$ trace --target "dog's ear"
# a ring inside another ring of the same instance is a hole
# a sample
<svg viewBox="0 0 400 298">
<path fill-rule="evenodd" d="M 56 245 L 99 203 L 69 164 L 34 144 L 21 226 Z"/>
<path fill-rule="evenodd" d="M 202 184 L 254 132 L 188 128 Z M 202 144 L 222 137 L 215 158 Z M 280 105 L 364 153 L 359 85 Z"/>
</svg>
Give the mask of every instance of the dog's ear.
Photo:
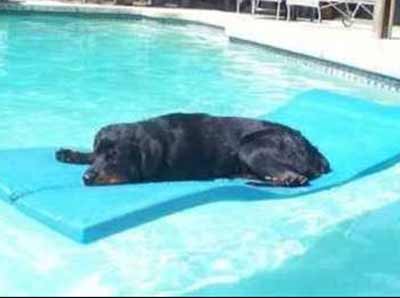
<svg viewBox="0 0 400 298">
<path fill-rule="evenodd" d="M 240 145 L 244 145 L 252 142 L 265 136 L 266 136 L 270 135 L 273 131 L 273 129 L 263 129 L 247 134 L 245 134 L 240 140 Z"/>
<path fill-rule="evenodd" d="M 146 138 L 141 141 L 139 148 L 140 152 L 140 161 L 141 173 L 142 179 L 146 179 L 150 180 L 156 177 L 161 166 L 163 162 L 163 147 L 161 143 L 157 140 L 150 138 Z"/>
</svg>

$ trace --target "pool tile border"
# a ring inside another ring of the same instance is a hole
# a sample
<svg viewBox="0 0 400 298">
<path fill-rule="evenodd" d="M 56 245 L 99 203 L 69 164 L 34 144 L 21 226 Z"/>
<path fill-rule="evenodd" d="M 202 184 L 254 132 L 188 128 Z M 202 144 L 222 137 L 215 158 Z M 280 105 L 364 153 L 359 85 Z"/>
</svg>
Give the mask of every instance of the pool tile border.
<svg viewBox="0 0 400 298">
<path fill-rule="evenodd" d="M 251 41 L 249 41 L 241 38 L 232 37 L 228 38 L 233 42 L 245 43 L 264 48 L 273 52 L 281 58 L 283 57 L 291 62 L 291 63 L 314 69 L 318 67 L 321 72 L 350 81 L 354 81 L 377 88 L 395 92 L 400 92 L 400 80 L 384 75 L 372 72 L 343 64 L 337 63 L 298 53 Z"/>
</svg>

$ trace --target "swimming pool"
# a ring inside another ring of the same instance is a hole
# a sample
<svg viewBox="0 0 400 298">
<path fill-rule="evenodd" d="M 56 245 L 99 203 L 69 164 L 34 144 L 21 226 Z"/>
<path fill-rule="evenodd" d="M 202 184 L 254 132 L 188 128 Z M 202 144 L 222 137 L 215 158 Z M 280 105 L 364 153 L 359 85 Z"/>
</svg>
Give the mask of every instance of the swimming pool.
<svg viewBox="0 0 400 298">
<path fill-rule="evenodd" d="M 392 294 L 398 293 L 400 281 L 397 271 L 399 263 L 399 232 L 398 200 L 400 167 L 396 166 L 346 186 L 289 202 L 282 208 L 279 200 L 249 203 L 222 202 L 203 206 L 172 215 L 86 246 L 75 244 L 0 202 L 0 236 L 0 294 L 15 295 L 69 295 L 78 294 L 119 295 L 224 294 L 228 289 L 230 294 L 328 294 Z M 67 146 L 88 147 L 97 128 L 112 122 L 132 121 L 173 111 L 193 112 L 198 111 L 226 115 L 259 116 L 277 108 L 296 95 L 311 88 L 321 88 L 352 95 L 371 98 L 384 104 L 400 105 L 398 94 L 374 89 L 360 83 L 330 76 L 319 70 L 292 63 L 282 55 L 249 45 L 229 42 L 222 31 L 188 23 L 142 19 L 119 19 L 104 17 L 78 17 L 70 15 L 26 14 L 1 13 L 0 21 L 0 148 Z"/>
</svg>

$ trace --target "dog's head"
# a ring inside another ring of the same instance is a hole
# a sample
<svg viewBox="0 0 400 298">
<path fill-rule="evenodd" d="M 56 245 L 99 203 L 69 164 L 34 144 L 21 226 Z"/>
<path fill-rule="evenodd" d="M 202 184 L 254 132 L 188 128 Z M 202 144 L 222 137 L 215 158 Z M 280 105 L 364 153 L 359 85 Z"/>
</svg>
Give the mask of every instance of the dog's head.
<svg viewBox="0 0 400 298">
<path fill-rule="evenodd" d="M 138 125 L 134 127 L 124 124 L 106 126 L 100 131 L 96 137 L 94 147 L 94 159 L 92 165 L 86 172 L 83 177 L 85 185 L 108 185 L 149 181 L 158 175 L 159 168 L 162 163 L 163 147 L 160 141 L 150 136 L 142 126 Z"/>
<path fill-rule="evenodd" d="M 95 147 L 94 159 L 92 164 L 83 176 L 84 185 L 108 185 L 121 184 L 140 181 L 140 152 L 127 144 L 126 144 L 104 140 Z"/>
</svg>

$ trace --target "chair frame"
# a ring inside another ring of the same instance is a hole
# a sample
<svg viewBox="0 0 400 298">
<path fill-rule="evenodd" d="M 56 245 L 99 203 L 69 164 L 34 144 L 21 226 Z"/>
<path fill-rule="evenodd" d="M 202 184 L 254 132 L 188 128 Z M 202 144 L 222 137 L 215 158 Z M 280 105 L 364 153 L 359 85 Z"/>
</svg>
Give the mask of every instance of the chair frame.
<svg viewBox="0 0 400 298">
<path fill-rule="evenodd" d="M 258 8 L 261 2 L 270 2 L 277 3 L 277 8 L 276 19 L 279 20 L 280 18 L 281 8 L 281 4 L 286 0 L 250 0 L 251 2 L 251 14 L 255 15 L 254 14 L 259 10 L 263 10 Z M 237 13 L 240 13 L 240 7 L 243 2 L 247 0 L 238 0 L 236 1 L 237 5 L 237 10 L 236 8 Z"/>
<path fill-rule="evenodd" d="M 373 12 L 366 5 L 375 5 L 375 1 L 371 0 L 330 0 L 322 1 L 321 0 L 316 2 L 319 3 L 316 5 L 298 4 L 299 6 L 312 7 L 317 9 L 318 13 L 318 21 L 322 23 L 322 10 L 328 8 L 332 7 L 334 9 L 342 16 L 344 25 L 347 26 L 351 26 L 355 19 L 357 14 L 360 10 L 364 10 L 366 12 L 373 18 Z M 290 15 L 291 5 L 287 2 L 288 16 L 287 20 L 290 20 Z M 353 12 L 350 8 L 350 4 L 357 4 Z M 321 2 L 326 2 L 326 4 L 321 5 Z M 342 9 L 342 5 L 344 6 Z"/>
</svg>

